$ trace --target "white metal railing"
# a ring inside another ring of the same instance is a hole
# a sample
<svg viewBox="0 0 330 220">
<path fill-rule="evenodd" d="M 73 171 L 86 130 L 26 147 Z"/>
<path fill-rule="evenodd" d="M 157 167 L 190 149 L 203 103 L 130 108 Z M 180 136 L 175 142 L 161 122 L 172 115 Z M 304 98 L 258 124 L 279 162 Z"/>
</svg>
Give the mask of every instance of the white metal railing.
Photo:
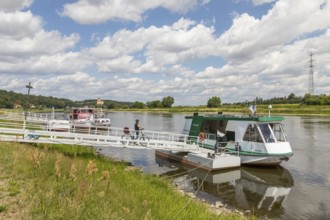
<svg viewBox="0 0 330 220">
<path fill-rule="evenodd" d="M 129 135 L 125 133 L 123 128 L 100 126 L 95 126 L 73 125 L 65 131 L 60 132 L 53 129 L 47 123 L 47 121 L 39 120 L 28 120 L 25 122 L 16 117 L 1 117 L 2 115 L 0 117 L 0 140 L 28 142 L 53 143 L 74 144 L 83 145 L 92 145 L 131 147 L 137 148 L 137 146 L 158 149 L 170 149 L 192 151 L 198 151 L 199 147 L 196 137 L 192 138 L 187 135 L 175 133 L 164 132 L 143 130 L 143 135 L 141 134 L 139 138 L 136 137 L 134 129 L 130 129 Z"/>
<path fill-rule="evenodd" d="M 20 135 L 26 143 L 30 137 L 44 137 L 39 140 L 50 143 L 56 142 L 61 143 L 77 144 L 77 143 L 93 145 L 101 143 L 103 140 L 103 144 L 123 146 L 127 147 L 139 145 L 139 146 L 157 148 L 168 148 L 168 146 L 175 147 L 178 149 L 205 148 L 211 149 L 210 146 L 214 146 L 216 141 L 212 139 L 210 143 L 208 143 L 207 134 L 205 140 L 201 141 L 198 137 L 191 137 L 187 135 L 175 133 L 143 130 L 145 138 L 143 139 L 136 139 L 136 137 L 134 129 L 129 128 L 129 134 L 124 133 L 124 128 L 101 126 L 85 126 L 82 124 L 70 124 L 67 130 L 60 132 L 53 131 L 56 129 L 50 125 L 48 120 L 40 114 L 29 114 L 27 121 L 24 125 L 24 113 L 16 111 L 8 111 L 6 112 L 0 111 L 0 135 L 4 133 L 9 132 L 11 136 L 17 139 L 17 135 Z M 235 143 L 228 142 L 224 142 L 222 144 L 235 145 Z M 37 141 L 35 138 L 30 141 Z M 68 143 L 66 139 L 71 140 Z M 30 120 L 34 118 L 37 120 Z"/>
<path fill-rule="evenodd" d="M 26 112 L 26 117 L 27 121 L 47 121 L 53 119 L 53 117 L 55 117 L 55 119 L 60 119 L 58 118 L 57 118 L 55 114 L 54 116 L 52 114 L 48 113 L 40 113 Z M 12 111 L 6 110 L 0 110 L 0 119 L 9 119 L 24 120 L 25 118 L 25 112 L 21 111 L 17 111 L 11 110 Z"/>
</svg>

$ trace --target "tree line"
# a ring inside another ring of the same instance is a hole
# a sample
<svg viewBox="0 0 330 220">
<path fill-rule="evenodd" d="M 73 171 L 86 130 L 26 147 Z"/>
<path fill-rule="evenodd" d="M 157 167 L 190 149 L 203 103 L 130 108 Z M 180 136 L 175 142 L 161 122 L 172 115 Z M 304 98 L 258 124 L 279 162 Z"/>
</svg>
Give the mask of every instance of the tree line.
<svg viewBox="0 0 330 220">
<path fill-rule="evenodd" d="M 135 109 L 152 108 L 171 108 L 174 103 L 174 98 L 170 96 L 164 97 L 160 100 L 156 100 L 148 101 L 145 103 L 139 101 L 131 102 L 122 102 L 111 100 L 103 100 L 102 106 L 97 106 L 97 99 L 93 99 L 80 101 L 74 101 L 67 99 L 61 98 L 31 95 L 22 94 L 4 90 L 0 90 L 0 108 L 6 108 L 10 109 L 17 108 L 34 108 L 39 109 L 50 108 L 61 109 L 73 107 L 82 107 L 86 106 L 93 107 L 102 107 L 108 109 L 113 109 L 120 108 L 127 109 L 131 108 Z M 298 96 L 291 92 L 288 96 L 282 97 L 276 97 L 265 100 L 256 96 L 255 100 L 236 103 L 232 104 L 245 104 L 249 103 L 260 104 L 293 104 L 316 105 L 330 105 L 330 95 L 320 94 L 322 95 L 316 95 L 306 94 L 302 97 Z M 209 98 L 206 104 L 207 107 L 212 108 L 220 107 L 222 104 L 220 96 L 214 96 Z"/>
<path fill-rule="evenodd" d="M 50 96 L 43 96 L 29 95 L 18 93 L 12 91 L 0 90 L 0 108 L 5 108 L 10 109 L 19 108 L 24 109 L 26 108 L 45 109 L 54 107 L 56 109 L 61 109 L 75 107 L 82 107 L 86 106 L 91 107 L 102 107 L 108 109 L 122 108 L 126 109 L 131 108 L 146 108 L 144 107 L 153 108 L 171 108 L 174 102 L 174 98 L 170 96 L 165 97 L 161 100 L 156 100 L 148 102 L 146 104 L 138 101 L 134 102 L 123 102 L 111 100 L 104 100 L 102 105 L 97 104 L 98 99 L 92 99 L 80 101 L 73 101 L 69 99 L 59 98 L 54 97 Z"/>
<path fill-rule="evenodd" d="M 312 105 L 330 105 L 330 95 L 323 94 L 319 95 L 316 95 L 306 94 L 303 96 L 297 96 L 293 93 L 291 93 L 287 96 L 283 97 L 276 97 L 269 99 L 264 100 L 258 96 L 254 101 L 250 101 L 250 103 L 261 104 L 293 104 Z"/>
</svg>

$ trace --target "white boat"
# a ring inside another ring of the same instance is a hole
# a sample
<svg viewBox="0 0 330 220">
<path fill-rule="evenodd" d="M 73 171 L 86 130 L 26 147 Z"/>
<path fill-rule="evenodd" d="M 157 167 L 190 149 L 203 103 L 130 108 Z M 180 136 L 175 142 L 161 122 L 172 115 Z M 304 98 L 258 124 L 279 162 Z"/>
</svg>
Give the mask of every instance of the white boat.
<svg viewBox="0 0 330 220">
<path fill-rule="evenodd" d="M 111 123 L 110 118 L 106 117 L 106 116 L 102 110 L 102 109 L 84 107 L 82 108 L 72 108 L 72 110 L 70 114 L 69 115 L 70 120 L 72 121 L 72 125 L 74 126 L 83 127 L 88 127 L 103 126 L 107 127 L 111 126 Z"/>
<path fill-rule="evenodd" d="M 185 119 L 184 133 L 190 136 L 191 141 L 194 141 L 199 144 L 202 148 L 213 149 L 216 151 L 226 151 L 226 152 L 240 155 L 242 164 L 274 166 L 288 160 L 293 154 L 290 144 L 286 137 L 281 123 L 285 118 L 278 116 L 234 115 L 228 115 L 220 113 L 216 114 L 202 115 L 196 113 L 192 116 L 186 116 Z"/>
<path fill-rule="evenodd" d="M 108 127 L 111 126 L 111 122 L 109 118 L 96 118 L 92 123 L 92 125 L 99 126 L 104 126 Z"/>
<path fill-rule="evenodd" d="M 70 130 L 72 126 L 71 122 L 68 120 L 64 120 L 52 119 L 48 121 L 47 122 L 44 126 L 45 131 L 46 130 L 53 131 L 70 131 Z"/>
<path fill-rule="evenodd" d="M 93 125 L 98 126 L 102 126 L 100 127 L 104 126 L 107 127 L 111 126 L 111 122 L 109 117 L 107 117 L 105 113 L 104 113 L 102 109 L 101 109 L 96 111 L 94 111 L 94 120 L 92 122 Z"/>
<path fill-rule="evenodd" d="M 56 109 L 52 108 L 52 112 L 51 119 L 47 119 L 43 126 L 43 129 L 51 131 L 57 131 L 66 132 L 70 131 L 70 130 L 72 126 L 71 121 L 63 119 L 55 119 L 55 110 Z"/>
</svg>

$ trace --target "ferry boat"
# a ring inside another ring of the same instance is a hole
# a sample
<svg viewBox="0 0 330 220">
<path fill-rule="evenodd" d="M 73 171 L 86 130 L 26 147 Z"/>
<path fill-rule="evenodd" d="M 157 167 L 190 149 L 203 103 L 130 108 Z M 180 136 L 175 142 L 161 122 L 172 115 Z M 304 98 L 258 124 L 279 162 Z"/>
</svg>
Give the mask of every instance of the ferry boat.
<svg viewBox="0 0 330 220">
<path fill-rule="evenodd" d="M 106 117 L 103 111 L 99 109 L 93 108 L 83 107 L 81 108 L 72 108 L 72 110 L 70 114 L 69 113 L 69 117 L 72 122 L 73 126 L 80 126 L 84 127 L 97 126 L 105 126 L 109 127 L 111 124 L 110 118 Z"/>
<path fill-rule="evenodd" d="M 251 115 L 231 115 L 219 113 L 215 114 L 201 115 L 195 113 L 191 116 L 186 116 L 183 133 L 189 135 L 190 139 L 196 141 L 202 148 L 213 149 L 216 151 L 239 154 L 242 164 L 268 166 L 272 166 L 279 165 L 282 161 L 287 161 L 293 154 L 290 144 L 284 132 L 282 122 L 284 118 L 280 116 L 258 116 L 253 114 Z"/>
</svg>

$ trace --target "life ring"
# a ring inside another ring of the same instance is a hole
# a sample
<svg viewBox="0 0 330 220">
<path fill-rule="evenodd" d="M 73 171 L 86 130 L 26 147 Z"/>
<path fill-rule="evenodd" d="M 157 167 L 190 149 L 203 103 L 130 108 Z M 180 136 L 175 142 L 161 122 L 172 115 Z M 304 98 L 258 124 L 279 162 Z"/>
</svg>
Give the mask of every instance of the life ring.
<svg viewBox="0 0 330 220">
<path fill-rule="evenodd" d="M 204 132 L 200 132 L 199 137 L 200 141 L 204 141 L 204 137 L 205 138 Z"/>
</svg>

